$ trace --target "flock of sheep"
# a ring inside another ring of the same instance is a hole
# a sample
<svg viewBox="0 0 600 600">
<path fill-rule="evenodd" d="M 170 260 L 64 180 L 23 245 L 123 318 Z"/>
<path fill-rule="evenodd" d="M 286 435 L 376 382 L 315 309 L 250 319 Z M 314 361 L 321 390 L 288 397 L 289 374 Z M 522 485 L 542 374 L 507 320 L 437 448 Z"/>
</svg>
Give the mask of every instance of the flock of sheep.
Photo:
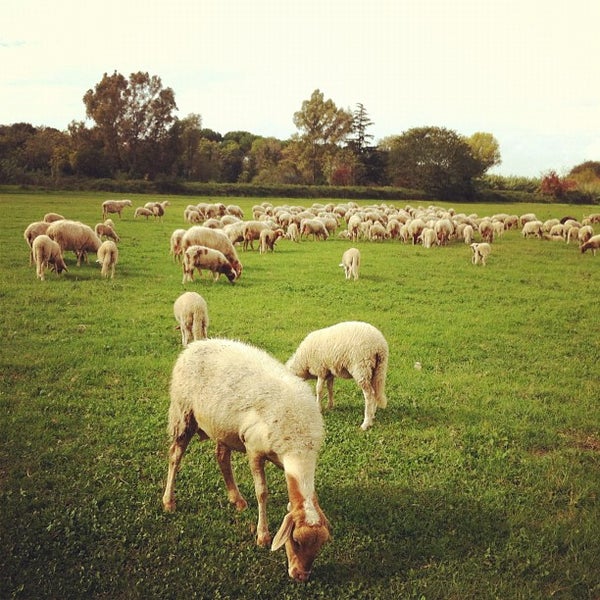
<svg viewBox="0 0 600 600">
<path fill-rule="evenodd" d="M 234 479 L 230 459 L 232 450 L 247 453 L 258 505 L 257 544 L 276 550 L 285 545 L 290 578 L 307 581 L 319 550 L 330 538 L 330 525 L 318 502 L 315 486 L 316 463 L 324 435 L 320 401 L 326 384 L 329 408 L 333 407 L 333 378 L 353 379 L 362 391 L 365 403 L 362 430 L 372 427 L 377 409 L 387 406 L 385 390 L 389 351 L 385 336 L 371 324 L 357 321 L 343 322 L 309 333 L 284 365 L 257 347 L 235 341 L 208 337 L 208 305 L 196 291 L 184 291 L 172 304 L 183 348 L 173 368 L 170 386 L 169 430 L 171 438 L 168 472 L 163 498 L 165 511 L 175 510 L 175 480 L 182 458 L 193 435 L 215 441 L 217 461 L 224 479 L 229 501 L 240 511 L 247 507 Z M 458 241 L 471 247 L 473 264 L 485 265 L 495 239 L 509 229 L 521 228 L 522 236 L 577 242 L 582 253 L 600 248 L 600 235 L 594 235 L 593 225 L 600 222 L 600 213 L 579 221 L 567 217 L 541 222 L 533 215 L 500 214 L 482 218 L 436 207 L 420 208 L 377 205 L 361 207 L 354 203 L 276 207 L 267 202 L 253 207 L 251 220 L 246 221 L 239 206 L 210 203 L 187 206 L 183 215 L 190 227 L 173 231 L 169 246 L 173 260 L 181 264 L 184 284 L 193 280 L 194 271 L 209 270 L 217 280 L 222 273 L 233 284 L 244 271 L 236 248 L 251 252 L 257 241 L 260 253 L 273 252 L 278 240 L 327 240 L 332 234 L 352 242 L 363 240 L 377 242 L 390 239 L 430 248 Z M 30 263 L 35 263 L 37 276 L 43 280 L 45 269 L 52 268 L 58 274 L 66 270 L 64 251 L 74 251 L 79 266 L 94 251 L 105 277 L 113 277 L 118 258 L 118 238 L 110 214 L 119 214 L 132 203 L 128 200 L 110 200 L 103 203 L 103 221 L 94 228 L 52 213 L 27 227 L 24 236 L 30 248 Z M 288 512 L 273 539 L 269 532 L 266 511 L 268 493 L 264 465 L 268 460 L 284 470 L 289 499 Z M 346 279 L 358 279 L 361 261 L 359 248 L 351 247 L 344 252 L 340 263 Z M 137 208 L 134 216 L 161 218 L 169 202 L 153 203 Z M 316 378 L 316 394 L 305 382 Z"/>
</svg>

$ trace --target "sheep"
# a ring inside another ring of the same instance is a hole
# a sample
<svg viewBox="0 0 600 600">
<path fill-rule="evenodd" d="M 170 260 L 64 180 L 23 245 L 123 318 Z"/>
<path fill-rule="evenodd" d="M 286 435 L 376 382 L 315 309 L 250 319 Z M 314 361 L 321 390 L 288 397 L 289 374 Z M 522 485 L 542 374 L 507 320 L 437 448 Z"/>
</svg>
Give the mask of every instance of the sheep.
<svg viewBox="0 0 600 600">
<path fill-rule="evenodd" d="M 104 238 L 102 237 L 111 239 L 116 242 L 120 242 L 120 239 L 113 227 L 104 223 L 99 223 L 95 225 L 94 231 L 100 239 Z"/>
<path fill-rule="evenodd" d="M 328 240 L 329 235 L 325 226 L 320 220 L 316 219 L 305 218 L 301 220 L 300 227 L 300 237 L 305 236 L 313 235 L 313 239 L 316 240 L 318 238 L 322 240 Z"/>
<path fill-rule="evenodd" d="M 182 340 L 182 345 L 185 349 L 191 341 L 193 341 L 206 338 L 209 323 L 207 303 L 201 295 L 196 292 L 188 291 L 181 294 L 175 301 L 173 307 L 174 316 L 181 332 Z"/>
<path fill-rule="evenodd" d="M 246 251 L 249 245 L 251 249 L 254 249 L 253 244 L 253 240 L 259 240 L 261 231 L 272 228 L 265 222 L 256 220 L 244 222 L 242 230 L 243 232 L 243 250 Z"/>
<path fill-rule="evenodd" d="M 344 252 L 342 256 L 342 262 L 338 265 L 344 269 L 346 281 L 352 278 L 356 281 L 359 277 L 360 261 L 360 251 L 356 248 L 350 248 Z"/>
<path fill-rule="evenodd" d="M 209 247 L 222 252 L 230 263 L 236 274 L 236 279 L 240 277 L 243 269 L 233 244 L 227 236 L 222 230 L 216 230 L 200 226 L 191 226 L 183 236 L 181 242 L 183 252 L 191 245 L 200 245 Z"/>
<path fill-rule="evenodd" d="M 122 200 L 107 200 L 103 202 L 102 207 L 102 217 L 104 221 L 109 213 L 117 213 L 120 219 L 122 217 L 121 213 L 125 207 L 132 207 L 132 202 L 128 199 Z"/>
<path fill-rule="evenodd" d="M 436 235 L 438 245 L 442 246 L 447 244 L 450 238 L 454 232 L 454 226 L 452 222 L 449 218 L 444 218 L 435 222 L 434 228 Z"/>
<path fill-rule="evenodd" d="M 484 218 L 479 224 L 479 232 L 484 242 L 490 244 L 493 242 L 494 234 L 494 227 L 490 219 Z"/>
<path fill-rule="evenodd" d="M 291 222 L 287 228 L 286 233 L 286 238 L 294 242 L 298 242 L 300 241 L 300 237 L 298 225 L 294 222 Z"/>
<path fill-rule="evenodd" d="M 57 275 L 68 270 L 63 258 L 60 245 L 45 234 L 40 234 L 32 241 L 32 251 L 33 257 L 36 267 L 36 274 L 39 279 L 45 281 L 44 271 L 46 267 L 52 266 Z"/>
<path fill-rule="evenodd" d="M 339 323 L 326 328 L 314 331 L 307 335 L 287 362 L 286 367 L 294 374 L 304 379 L 317 379 L 316 388 L 316 401 L 320 408 L 323 385 L 327 383 L 328 395 L 328 408 L 333 408 L 333 382 L 335 377 L 348 379 L 352 378 L 362 390 L 365 401 L 364 418 L 360 428 L 366 430 L 372 426 L 377 408 L 387 406 L 385 387 L 389 353 L 387 342 L 381 332 L 371 324 L 358 321 L 348 321 Z"/>
<path fill-rule="evenodd" d="M 483 242 L 485 243 L 472 243 L 470 247 L 472 251 L 472 264 L 476 265 L 479 264 L 486 266 L 486 262 L 487 258 L 491 252 L 491 244 Z"/>
<path fill-rule="evenodd" d="M 50 222 L 42 221 L 37 221 L 29 224 L 24 231 L 23 236 L 26 242 L 30 249 L 29 262 L 30 266 L 34 264 L 34 259 L 33 255 L 32 246 L 33 242 L 37 236 L 41 235 L 46 233 L 51 224 Z"/>
<path fill-rule="evenodd" d="M 474 233 L 474 229 L 472 225 L 468 224 L 466 224 L 463 229 L 462 232 L 465 244 L 469 245 L 474 242 L 473 241 Z"/>
<path fill-rule="evenodd" d="M 260 242 L 259 251 L 261 254 L 265 253 L 270 250 L 272 252 L 274 251 L 274 247 L 276 243 L 279 238 L 284 236 L 284 231 L 280 228 L 274 229 L 276 230 L 266 229 L 260 232 L 259 240 Z"/>
<path fill-rule="evenodd" d="M 592 250 L 592 254 L 595 256 L 597 251 L 600 247 L 600 234 L 593 236 L 579 247 L 582 254 L 588 250 Z"/>
<path fill-rule="evenodd" d="M 172 256 L 174 262 L 181 262 L 183 252 L 181 244 L 182 239 L 185 233 L 185 229 L 177 229 L 172 232 L 170 239 L 170 253 Z"/>
<path fill-rule="evenodd" d="M 360 226 L 362 221 L 360 215 L 356 214 L 352 214 L 349 218 L 347 222 L 347 230 L 349 234 L 350 238 L 354 242 L 358 240 L 360 233 Z"/>
<path fill-rule="evenodd" d="M 118 248 L 114 241 L 110 240 L 105 240 L 100 246 L 97 251 L 97 261 L 95 261 L 101 265 L 101 275 L 104 277 L 114 279 L 115 267 L 118 261 Z"/>
<path fill-rule="evenodd" d="M 48 213 L 46 213 L 43 218 L 43 222 L 51 223 L 56 221 L 65 219 L 65 217 L 60 214 L 52 212 Z"/>
<path fill-rule="evenodd" d="M 435 245 L 437 238 L 435 230 L 429 227 L 424 227 L 421 232 L 418 238 L 418 241 L 421 241 L 423 247 L 428 249 L 433 247 Z"/>
<path fill-rule="evenodd" d="M 264 351 L 241 342 L 223 339 L 208 339 L 193 342 L 181 352 L 174 366 L 170 383 L 169 432 L 172 441 L 169 448 L 168 473 L 162 501 L 165 511 L 174 511 L 176 507 L 174 487 L 181 460 L 192 437 L 197 433 L 200 440 L 213 439 L 216 443 L 216 456 L 226 487 L 229 502 L 241 511 L 249 506 L 237 486 L 231 466 L 231 450 L 245 452 L 248 458 L 258 504 L 257 545 L 267 547 L 271 542 L 266 509 L 268 494 L 264 465 L 267 460 L 284 470 L 289 499 L 288 512 L 272 541 L 271 550 L 275 551 L 285 545 L 288 562 L 288 575 L 301 582 L 309 579 L 314 561 L 320 549 L 330 538 L 330 524 L 319 505 L 315 488 L 316 463 L 324 435 L 323 419 L 315 403 L 310 386 L 292 374 L 278 361 Z"/>
<path fill-rule="evenodd" d="M 137 207 L 135 210 L 134 215 L 134 219 L 140 217 L 145 217 L 147 221 L 149 217 L 154 216 L 154 213 L 152 209 L 145 207 Z"/>
<path fill-rule="evenodd" d="M 581 227 L 578 233 L 578 240 L 580 245 L 586 243 L 595 234 L 591 225 L 586 225 Z"/>
<path fill-rule="evenodd" d="M 80 266 L 83 259 L 87 262 L 87 252 L 97 252 L 102 242 L 100 239 L 90 227 L 80 222 L 68 220 L 61 220 L 51 223 L 46 232 L 47 235 L 58 243 L 63 253 L 67 250 L 73 251 L 76 255 L 77 259 L 77 266 Z"/>
<path fill-rule="evenodd" d="M 183 273 L 182 284 L 193 281 L 193 273 L 196 268 L 201 275 L 201 269 L 205 268 L 211 271 L 215 281 L 219 278 L 220 274 L 225 274 L 229 281 L 234 284 L 237 276 L 235 271 L 231 264 L 224 254 L 217 250 L 205 246 L 197 245 L 192 245 L 185 250 L 182 263 Z"/>
<path fill-rule="evenodd" d="M 368 237 L 370 241 L 384 241 L 386 237 L 386 228 L 378 221 L 376 221 L 370 225 L 368 232 Z"/>
<path fill-rule="evenodd" d="M 540 220 L 531 220 L 530 221 L 526 221 L 522 228 L 522 236 L 525 238 L 532 236 L 542 238 L 543 234 L 542 228 L 543 224 Z"/>
</svg>

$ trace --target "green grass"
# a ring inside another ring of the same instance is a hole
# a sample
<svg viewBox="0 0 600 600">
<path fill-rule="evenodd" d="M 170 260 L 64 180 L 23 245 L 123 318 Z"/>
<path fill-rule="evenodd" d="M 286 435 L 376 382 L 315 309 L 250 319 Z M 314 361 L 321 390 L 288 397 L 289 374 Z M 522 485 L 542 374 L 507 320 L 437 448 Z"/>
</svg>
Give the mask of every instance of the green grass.
<svg viewBox="0 0 600 600">
<path fill-rule="evenodd" d="M 284 551 L 273 553 L 255 546 L 256 503 L 245 457 L 236 454 L 234 468 L 250 509 L 238 514 L 229 506 L 210 444 L 191 443 L 177 483 L 178 511 L 170 515 L 162 512 L 161 499 L 166 472 L 168 387 L 171 368 L 181 347 L 171 305 L 184 288 L 168 251 L 171 230 L 184 226 L 182 214 L 190 199 L 173 197 L 163 223 L 133 220 L 131 208 L 115 226 L 122 239 L 115 280 L 103 280 L 94 262 L 79 268 L 67 253 L 68 273 L 37 281 L 22 234 L 27 225 L 52 210 L 93 225 L 100 220 L 102 194 L 0 194 L 0 336 L 0 598 L 548 598 L 598 598 L 600 594 L 600 321 L 598 310 L 600 259 L 563 243 L 524 240 L 514 231 L 496 241 L 487 268 L 471 266 L 469 249 L 462 243 L 429 250 L 395 242 L 359 243 L 363 265 L 359 282 L 346 282 L 338 263 L 349 243 L 334 238 L 322 243 L 281 241 L 273 255 L 239 251 L 245 273 L 236 285 L 199 279 L 184 287 L 200 291 L 209 305 L 209 335 L 248 340 L 284 361 L 309 331 L 343 320 L 364 319 L 381 329 L 389 342 L 388 409 L 378 411 L 374 428 L 361 432 L 363 398 L 353 382 L 335 380 L 336 408 L 324 412 L 327 434 L 316 475 L 320 503 L 332 523 L 334 538 L 318 557 L 311 580 L 305 585 L 288 580 Z M 456 210 L 484 214 L 536 212 L 540 218 L 592 212 L 593 208 L 552 205 L 453 206 Z M 269 521 L 274 533 L 285 512 L 287 497 L 281 472 L 269 466 Z M 249 212 L 254 200 L 230 199 Z M 135 207 L 148 198 L 131 196 Z"/>
</svg>

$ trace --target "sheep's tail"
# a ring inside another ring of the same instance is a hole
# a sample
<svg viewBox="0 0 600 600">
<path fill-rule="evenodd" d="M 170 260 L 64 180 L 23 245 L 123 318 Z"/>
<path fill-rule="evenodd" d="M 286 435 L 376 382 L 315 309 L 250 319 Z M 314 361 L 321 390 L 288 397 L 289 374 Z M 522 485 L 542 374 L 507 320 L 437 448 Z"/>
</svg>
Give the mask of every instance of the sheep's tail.
<svg viewBox="0 0 600 600">
<path fill-rule="evenodd" d="M 387 398 L 385 392 L 385 384 L 388 362 L 388 353 L 383 351 L 378 351 L 375 357 L 375 367 L 373 371 L 372 385 L 375 395 L 376 402 L 378 407 L 383 408 L 387 407 Z"/>
</svg>

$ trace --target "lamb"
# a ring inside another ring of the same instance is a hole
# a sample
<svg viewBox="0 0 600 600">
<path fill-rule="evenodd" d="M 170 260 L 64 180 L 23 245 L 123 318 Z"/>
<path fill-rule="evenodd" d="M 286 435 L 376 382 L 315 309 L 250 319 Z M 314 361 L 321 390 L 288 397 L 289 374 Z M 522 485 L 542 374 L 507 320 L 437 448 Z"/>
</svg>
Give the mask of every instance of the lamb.
<svg viewBox="0 0 600 600">
<path fill-rule="evenodd" d="M 360 251 L 356 248 L 350 248 L 344 252 L 342 256 L 342 261 L 339 266 L 344 268 L 346 281 L 352 278 L 356 281 L 359 277 L 360 261 Z"/>
<path fill-rule="evenodd" d="M 284 231 L 280 228 L 274 229 L 276 230 L 266 229 L 260 232 L 259 240 L 260 242 L 259 252 L 262 254 L 270 250 L 272 252 L 274 251 L 274 247 L 276 243 L 279 238 L 284 236 Z"/>
<path fill-rule="evenodd" d="M 68 270 L 64 261 L 60 247 L 57 243 L 45 234 L 41 234 L 34 239 L 32 245 L 32 253 L 36 268 L 36 273 L 38 278 L 43 281 L 45 280 L 44 272 L 45 268 L 52 266 L 57 274 L 57 275 Z"/>
<path fill-rule="evenodd" d="M 200 245 L 209 247 L 219 251 L 224 254 L 236 273 L 236 279 L 240 277 L 243 268 L 233 244 L 227 236 L 222 230 L 216 230 L 200 226 L 193 226 L 186 231 L 182 238 L 181 243 L 182 250 L 185 251 L 190 245 Z"/>
<path fill-rule="evenodd" d="M 300 240 L 299 230 L 298 226 L 295 222 L 291 222 L 287 228 L 286 233 L 286 238 L 294 242 L 299 242 Z"/>
<path fill-rule="evenodd" d="M 115 267 L 118 261 L 118 248 L 114 241 L 110 240 L 107 240 L 102 243 L 97 251 L 97 261 L 95 261 L 101 265 L 101 275 L 104 277 L 114 279 Z"/>
<path fill-rule="evenodd" d="M 111 239 L 116 242 L 120 242 L 120 239 L 113 227 L 104 223 L 99 223 L 95 225 L 94 231 L 100 239 L 105 238 Z"/>
<path fill-rule="evenodd" d="M 215 282 L 219 278 L 220 274 L 224 274 L 233 285 L 237 276 L 236 272 L 229 261 L 224 254 L 217 250 L 205 246 L 197 245 L 192 245 L 185 250 L 182 263 L 183 271 L 183 284 L 193 281 L 193 273 L 196 268 L 200 274 L 203 268 L 210 270 L 213 274 Z"/>
<path fill-rule="evenodd" d="M 206 338 L 209 323 L 207 303 L 201 295 L 196 292 L 190 291 L 182 293 L 175 301 L 173 308 L 175 318 L 178 323 L 182 338 L 182 347 L 187 347 L 190 342 Z"/>
<path fill-rule="evenodd" d="M 580 246 L 580 250 L 582 254 L 588 250 L 592 250 L 592 254 L 595 256 L 597 251 L 600 247 L 600 234 L 598 234 L 593 236 L 587 241 Z"/>
<path fill-rule="evenodd" d="M 102 203 L 102 207 L 103 211 L 102 216 L 103 220 L 106 219 L 109 213 L 117 213 L 121 219 L 121 214 L 124 208 L 132 206 L 132 202 L 128 199 L 123 200 L 108 200 Z"/>
<path fill-rule="evenodd" d="M 51 224 L 50 222 L 42 221 L 37 221 L 29 224 L 24 231 L 23 236 L 30 249 L 29 264 L 32 265 L 34 264 L 34 259 L 33 255 L 32 246 L 33 242 L 37 236 L 41 235 L 46 233 Z"/>
<path fill-rule="evenodd" d="M 172 256 L 174 262 L 181 262 L 183 253 L 181 243 L 183 236 L 185 233 L 185 229 L 177 229 L 172 232 L 170 239 L 170 253 Z"/>
<path fill-rule="evenodd" d="M 317 379 L 316 390 L 316 401 L 320 405 L 324 382 L 328 386 L 328 408 L 333 408 L 333 382 L 335 377 L 354 379 L 358 386 L 362 389 L 365 401 L 364 419 L 361 428 L 365 430 L 372 426 L 377 408 L 387 406 L 385 387 L 389 353 L 387 341 L 379 330 L 368 323 L 357 321 L 349 321 L 311 332 L 307 335 L 287 362 L 286 367 L 294 374 L 304 379 Z"/>
<path fill-rule="evenodd" d="M 479 264 L 486 266 L 486 262 L 487 258 L 491 252 L 491 244 L 485 243 L 472 243 L 470 247 L 472 251 L 472 264 L 476 265 Z"/>
<path fill-rule="evenodd" d="M 238 489 L 231 466 L 231 450 L 245 452 L 248 458 L 258 505 L 257 545 L 267 547 L 271 542 L 266 509 L 268 494 L 264 465 L 267 460 L 284 470 L 289 499 L 288 511 L 272 542 L 271 551 L 286 546 L 289 576 L 302 582 L 309 579 L 314 561 L 320 549 L 330 538 L 330 524 L 319 505 L 315 488 L 316 463 L 324 435 L 323 421 L 309 386 L 291 373 L 280 363 L 264 351 L 241 342 L 222 339 L 193 341 L 179 356 L 173 370 L 170 387 L 169 430 L 172 441 L 169 450 L 168 474 L 163 499 L 165 511 L 175 511 L 174 487 L 181 460 L 192 437 L 197 433 L 200 440 L 213 439 L 216 443 L 216 457 L 225 482 L 229 502 L 239 510 L 247 509 L 247 502 Z"/>
<path fill-rule="evenodd" d="M 245 222 L 242 229 L 243 233 L 243 250 L 246 251 L 249 245 L 251 249 L 254 249 L 253 244 L 253 240 L 259 240 L 261 232 L 266 229 L 271 229 L 267 222 L 262 221 L 254 220 Z"/>
<path fill-rule="evenodd" d="M 80 266 L 83 259 L 87 262 L 87 252 L 97 252 L 102 243 L 100 239 L 90 227 L 80 222 L 68 220 L 61 220 L 51 223 L 47 230 L 46 234 L 58 243 L 63 253 L 67 250 L 72 251 L 77 255 L 77 266 Z"/>
<path fill-rule="evenodd" d="M 134 215 L 134 219 L 140 217 L 145 217 L 147 221 L 149 217 L 154 216 L 154 214 L 153 210 L 147 207 L 137 207 L 135 210 Z"/>
</svg>

